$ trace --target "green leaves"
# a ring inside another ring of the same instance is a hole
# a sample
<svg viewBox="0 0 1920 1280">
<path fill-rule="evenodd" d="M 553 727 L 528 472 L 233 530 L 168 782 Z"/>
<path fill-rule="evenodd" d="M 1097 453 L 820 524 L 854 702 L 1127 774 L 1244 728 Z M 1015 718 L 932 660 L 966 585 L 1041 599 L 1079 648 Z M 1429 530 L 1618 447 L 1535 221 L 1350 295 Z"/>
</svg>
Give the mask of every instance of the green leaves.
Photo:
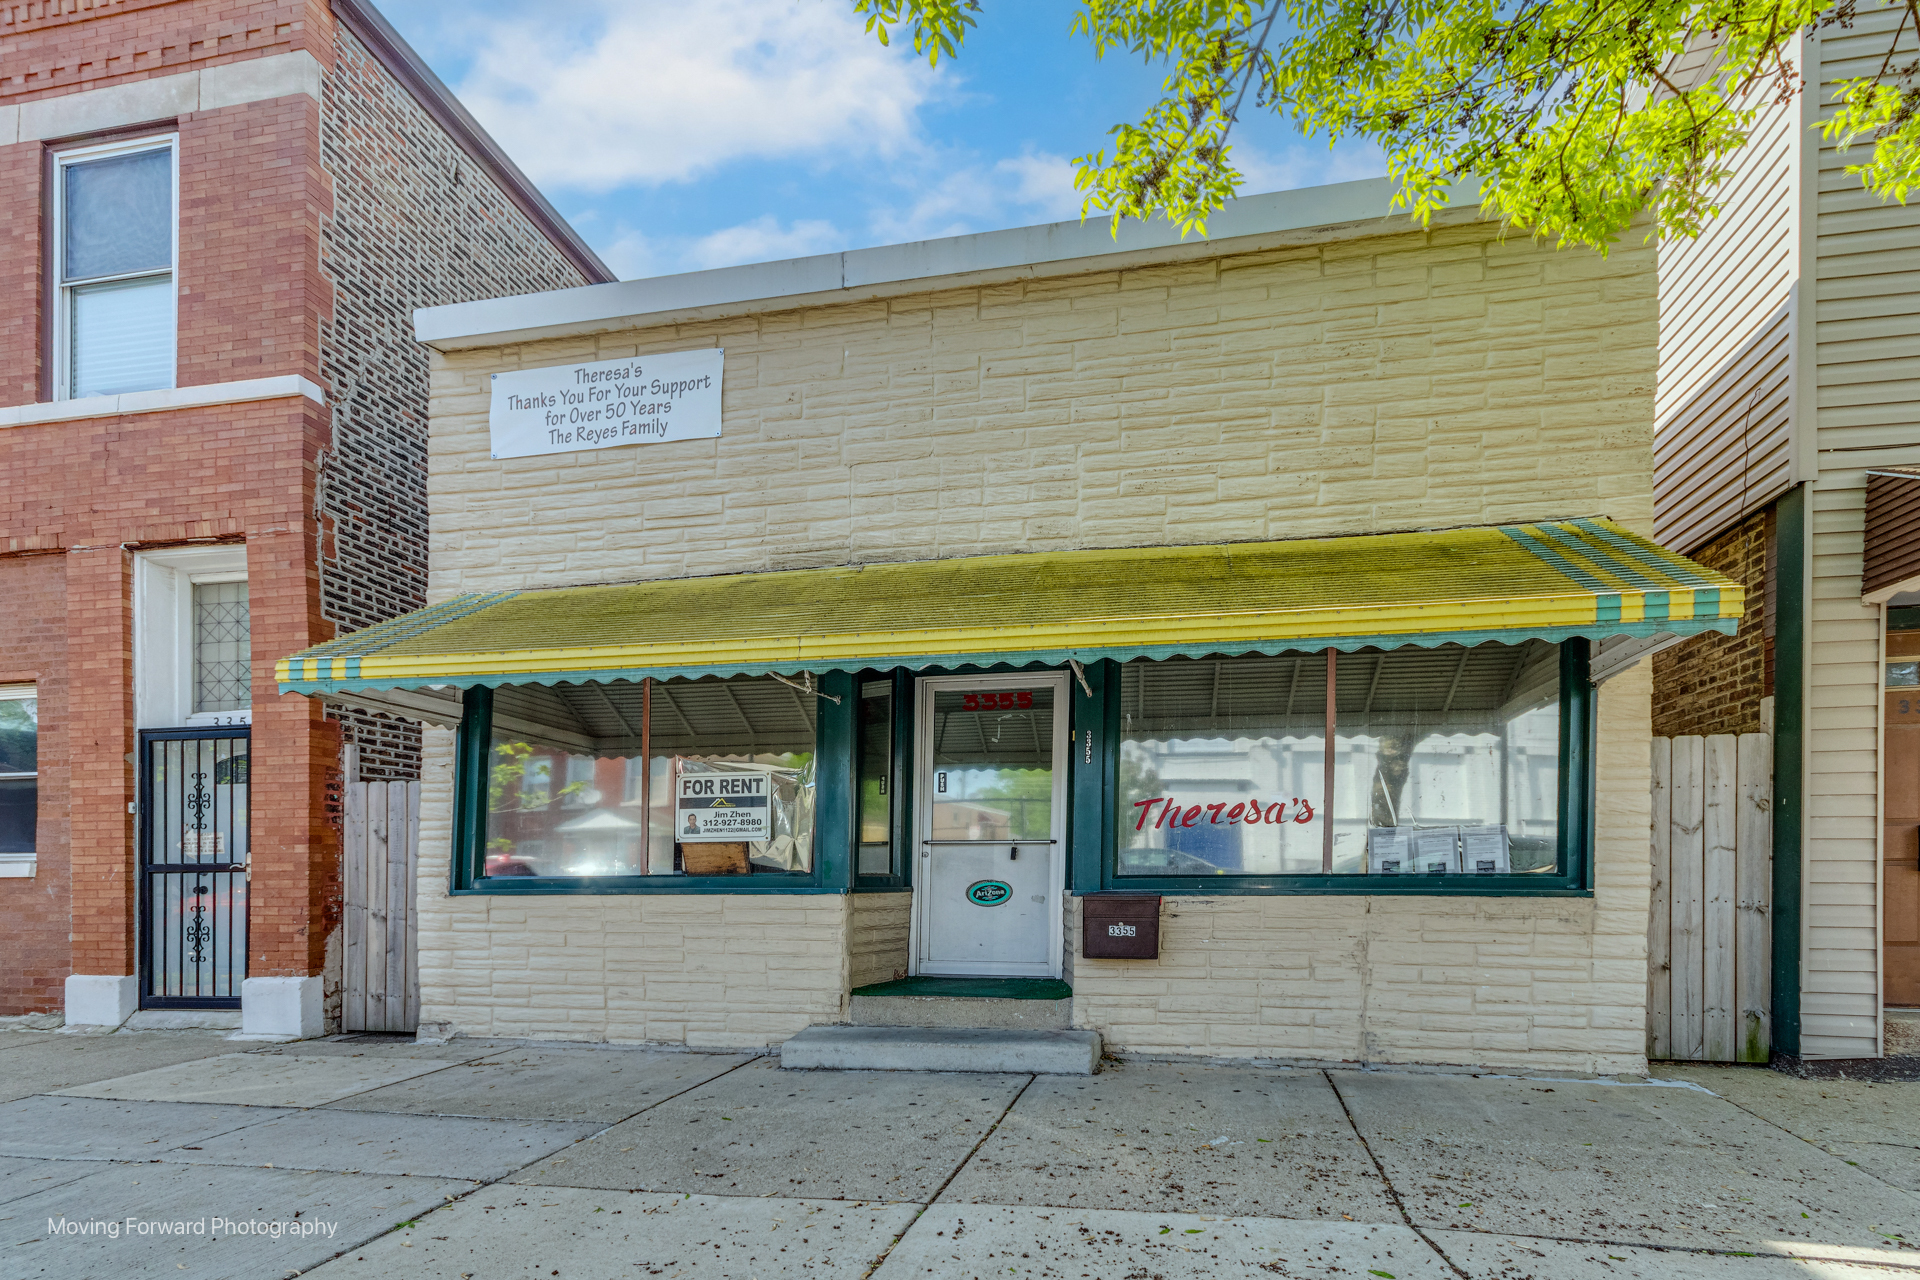
<svg viewBox="0 0 1920 1280">
<path fill-rule="evenodd" d="M 940 56 L 955 57 L 968 29 L 977 25 L 972 15 L 980 9 L 978 0 L 855 0 L 854 11 L 866 18 L 865 30 L 885 46 L 891 46 L 891 27 L 911 22 L 915 52 L 927 57 L 930 66 L 937 66 Z"/>
<path fill-rule="evenodd" d="M 1166 67 L 1161 97 L 1136 120 L 1113 127 L 1109 146 L 1076 158 L 1084 215 L 1104 211 L 1114 219 L 1164 216 L 1185 231 L 1205 231 L 1208 215 L 1239 190 L 1244 175 L 1232 164 L 1231 130 L 1251 110 L 1274 111 L 1315 139 L 1367 139 L 1380 147 L 1398 191 L 1393 204 L 1424 223 L 1459 198 L 1478 198 L 1486 212 L 1534 235 L 1603 251 L 1650 207 L 1659 235 L 1693 236 L 1718 212 L 1716 193 L 1763 111 L 1802 93 L 1799 34 L 1817 26 L 1845 29 L 1883 13 L 1900 14 L 1883 63 L 1838 85 L 1824 135 L 1844 147 L 1870 140 L 1873 154 L 1848 170 L 1883 198 L 1903 200 L 1920 181 L 1920 0 L 1505 0 L 1081 0 L 1071 26 L 1102 58 L 1117 52 Z M 853 0 L 883 42 L 891 25 L 912 24 L 916 49 L 933 61 L 953 55 L 974 23 L 975 0 Z"/>
</svg>

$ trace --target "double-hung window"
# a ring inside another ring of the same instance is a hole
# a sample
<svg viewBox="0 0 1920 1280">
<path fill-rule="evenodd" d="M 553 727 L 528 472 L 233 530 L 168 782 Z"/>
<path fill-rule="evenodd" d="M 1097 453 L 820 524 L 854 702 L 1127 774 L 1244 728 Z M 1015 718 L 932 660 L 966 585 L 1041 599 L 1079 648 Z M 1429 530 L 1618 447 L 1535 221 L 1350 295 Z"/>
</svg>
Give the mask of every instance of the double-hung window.
<svg viewBox="0 0 1920 1280">
<path fill-rule="evenodd" d="M 54 248 L 55 376 L 57 400 L 173 388 L 176 356 L 177 172 L 175 139 L 167 137 L 59 153 L 54 160 L 55 243 Z"/>
<path fill-rule="evenodd" d="M 34 685 L 0 685 L 0 876 L 31 876 L 35 873 L 37 810 L 37 691 Z"/>
</svg>

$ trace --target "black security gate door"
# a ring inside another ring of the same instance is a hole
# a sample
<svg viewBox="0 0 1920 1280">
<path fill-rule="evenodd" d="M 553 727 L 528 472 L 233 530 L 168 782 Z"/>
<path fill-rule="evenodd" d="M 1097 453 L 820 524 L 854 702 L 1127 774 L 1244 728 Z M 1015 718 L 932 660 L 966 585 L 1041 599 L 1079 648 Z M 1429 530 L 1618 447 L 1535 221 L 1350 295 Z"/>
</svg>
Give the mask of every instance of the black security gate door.
<svg viewBox="0 0 1920 1280">
<path fill-rule="evenodd" d="M 141 796 L 142 1006 L 146 1008 L 239 1008 L 247 950 L 249 827 L 248 787 L 250 731 L 245 727 L 142 731 L 140 738 Z"/>
</svg>

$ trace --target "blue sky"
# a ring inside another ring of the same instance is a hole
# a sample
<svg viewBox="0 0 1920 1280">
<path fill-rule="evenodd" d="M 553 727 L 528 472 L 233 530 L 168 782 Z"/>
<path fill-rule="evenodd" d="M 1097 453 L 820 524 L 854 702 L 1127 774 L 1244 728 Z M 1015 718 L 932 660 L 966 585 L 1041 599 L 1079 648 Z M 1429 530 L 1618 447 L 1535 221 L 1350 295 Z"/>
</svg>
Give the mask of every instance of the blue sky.
<svg viewBox="0 0 1920 1280">
<path fill-rule="evenodd" d="M 846 0 L 583 0 L 565 7 L 486 0 L 383 0 L 382 10 L 623 279 L 1077 217 L 1071 158 L 1103 146 L 1110 126 L 1136 117 L 1156 98 L 1161 73 L 1130 58 L 1093 59 L 1089 45 L 1069 37 L 1070 0 L 989 0 L 960 58 L 932 71 L 903 38 L 889 51 L 868 36 Z M 1348 180 L 1384 172 L 1377 153 L 1362 145 L 1331 151 L 1268 116 L 1238 130 L 1234 158 L 1254 192 Z"/>
</svg>

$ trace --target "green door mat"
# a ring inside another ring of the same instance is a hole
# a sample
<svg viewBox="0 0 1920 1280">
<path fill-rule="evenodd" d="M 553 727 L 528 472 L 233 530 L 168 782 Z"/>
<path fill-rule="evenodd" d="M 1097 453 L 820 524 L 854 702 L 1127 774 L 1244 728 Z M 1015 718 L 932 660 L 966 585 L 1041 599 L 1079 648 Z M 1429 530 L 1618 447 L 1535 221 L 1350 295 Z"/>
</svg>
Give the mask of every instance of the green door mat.
<svg viewBox="0 0 1920 1280">
<path fill-rule="evenodd" d="M 912 977 L 864 986 L 851 991 L 851 996 L 874 997 L 931 997 L 1042 1000 L 1068 999 L 1072 993 L 1070 985 L 1063 980 L 1009 977 Z"/>
</svg>

